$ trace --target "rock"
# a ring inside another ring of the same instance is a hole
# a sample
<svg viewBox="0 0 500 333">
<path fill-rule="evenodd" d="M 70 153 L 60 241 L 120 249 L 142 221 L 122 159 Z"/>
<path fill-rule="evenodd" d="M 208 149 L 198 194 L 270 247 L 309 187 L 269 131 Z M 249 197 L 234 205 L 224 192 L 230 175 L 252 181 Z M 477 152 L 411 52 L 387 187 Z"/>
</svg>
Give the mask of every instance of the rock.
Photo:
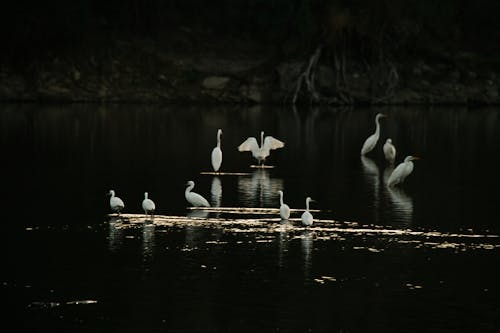
<svg viewBox="0 0 500 333">
<path fill-rule="evenodd" d="M 230 78 L 226 77 L 216 76 L 210 76 L 212 77 L 208 77 L 203 80 L 202 85 L 205 89 L 220 90 L 224 89 L 229 81 L 230 81 Z"/>
<path fill-rule="evenodd" d="M 248 87 L 242 87 L 241 91 L 242 95 L 248 99 L 249 100 L 256 103 L 261 103 L 262 101 L 262 93 L 256 86 L 252 85 Z"/>
</svg>

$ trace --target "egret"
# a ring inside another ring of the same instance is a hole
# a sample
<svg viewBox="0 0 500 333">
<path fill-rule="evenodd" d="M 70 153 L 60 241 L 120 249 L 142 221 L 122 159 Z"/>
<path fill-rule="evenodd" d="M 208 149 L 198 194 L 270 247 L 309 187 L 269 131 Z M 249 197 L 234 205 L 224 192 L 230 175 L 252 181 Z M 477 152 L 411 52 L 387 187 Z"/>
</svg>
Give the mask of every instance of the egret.
<svg viewBox="0 0 500 333">
<path fill-rule="evenodd" d="M 264 131 L 261 131 L 261 146 L 259 147 L 256 137 L 250 137 L 237 147 L 240 152 L 247 151 L 251 151 L 252 155 L 259 163 L 259 164 L 264 165 L 265 160 L 269 155 L 271 150 L 282 148 L 286 145 L 281 141 L 271 136 L 266 136 L 264 140 Z"/>
<path fill-rule="evenodd" d="M 222 130 L 218 128 L 217 135 L 217 146 L 212 150 L 211 157 L 211 161 L 213 168 L 214 172 L 218 172 L 221 166 L 222 160 L 221 140 Z"/>
<path fill-rule="evenodd" d="M 364 155 L 371 151 L 376 145 L 380 135 L 380 124 L 379 122 L 380 118 L 387 117 L 385 114 L 379 113 L 378 113 L 375 118 L 376 128 L 375 133 L 369 136 L 364 143 L 362 148 L 361 151 L 361 155 Z"/>
<path fill-rule="evenodd" d="M 311 213 L 309 211 L 309 205 L 310 201 L 314 201 L 309 197 L 307 197 L 306 200 L 306 209 L 303 213 L 301 217 L 302 224 L 305 226 L 311 226 L 313 223 L 313 217 Z"/>
<path fill-rule="evenodd" d="M 124 203 L 119 197 L 115 196 L 115 191 L 110 189 L 109 194 L 111 197 L 109 202 L 111 210 L 119 214 L 124 208 Z"/>
<path fill-rule="evenodd" d="M 395 147 L 392 143 L 392 139 L 388 138 L 385 143 L 383 147 L 385 158 L 390 164 L 393 164 L 395 160 L 396 155 L 396 151 Z"/>
<path fill-rule="evenodd" d="M 387 182 L 388 186 L 393 186 L 398 184 L 404 182 L 405 178 L 411 174 L 413 170 L 414 166 L 412 161 L 417 159 L 418 161 L 419 157 L 411 156 L 407 156 L 404 161 L 404 162 L 400 164 L 394 169 L 389 177 Z"/>
<path fill-rule="evenodd" d="M 198 207 L 210 207 L 210 205 L 206 199 L 199 194 L 191 191 L 194 188 L 195 184 L 193 181 L 188 181 L 186 185 L 188 186 L 185 191 L 185 197 L 188 202 L 193 206 Z"/>
<path fill-rule="evenodd" d="M 146 215 L 151 214 L 149 215 L 153 216 L 155 209 L 155 204 L 152 200 L 148 198 L 148 192 L 145 192 L 144 195 L 144 199 L 142 202 L 142 207 Z"/>
<path fill-rule="evenodd" d="M 283 191 L 278 191 L 278 192 L 280 196 L 280 216 L 282 220 L 288 220 L 290 216 L 290 209 L 288 205 L 283 202 Z"/>
</svg>

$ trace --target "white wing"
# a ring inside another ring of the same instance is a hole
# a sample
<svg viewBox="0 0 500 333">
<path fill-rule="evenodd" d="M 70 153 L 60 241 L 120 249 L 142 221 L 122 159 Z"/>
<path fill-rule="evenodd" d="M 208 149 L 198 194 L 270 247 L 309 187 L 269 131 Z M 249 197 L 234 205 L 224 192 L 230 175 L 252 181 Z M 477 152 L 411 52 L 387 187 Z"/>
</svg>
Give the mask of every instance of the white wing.
<svg viewBox="0 0 500 333">
<path fill-rule="evenodd" d="M 266 150 L 272 150 L 282 148 L 285 146 L 284 142 L 281 141 L 271 136 L 267 136 L 264 141 L 264 147 L 262 147 Z"/>
<path fill-rule="evenodd" d="M 210 207 L 210 205 L 206 199 L 197 193 L 193 192 L 191 192 L 186 195 L 186 198 L 193 206 L 198 207 Z"/>
<path fill-rule="evenodd" d="M 255 137 L 250 137 L 237 147 L 240 152 L 245 151 L 253 151 L 251 152 L 258 150 L 259 148 L 257 141 Z"/>
<path fill-rule="evenodd" d="M 222 161 L 222 152 L 220 148 L 219 147 L 215 147 L 212 152 L 211 156 L 211 160 L 214 171 L 216 172 L 220 169 Z"/>
<path fill-rule="evenodd" d="M 280 206 L 280 215 L 281 219 L 286 220 L 288 220 L 290 216 L 290 209 L 288 205 L 284 204 Z"/>
<path fill-rule="evenodd" d="M 142 205 L 144 211 L 150 212 L 155 210 L 155 204 L 152 200 L 148 199 L 144 199 Z"/>
<path fill-rule="evenodd" d="M 375 146 L 378 140 L 378 137 L 374 134 L 373 134 L 367 138 L 363 145 L 361 152 L 362 155 L 364 155 L 371 151 Z"/>
<path fill-rule="evenodd" d="M 386 143 L 385 145 L 384 143 L 383 149 L 385 156 L 386 160 L 392 162 L 394 162 L 396 154 L 396 150 L 394 146 L 392 144 L 388 143 Z"/>
<path fill-rule="evenodd" d="M 110 205 L 113 210 L 122 209 L 124 208 L 124 204 L 122 200 L 120 198 L 116 197 L 112 197 L 110 200 Z"/>
<path fill-rule="evenodd" d="M 406 166 L 404 162 L 400 164 L 393 170 L 393 171 L 389 177 L 388 182 L 388 186 L 393 186 L 401 182 L 406 176 Z"/>
</svg>

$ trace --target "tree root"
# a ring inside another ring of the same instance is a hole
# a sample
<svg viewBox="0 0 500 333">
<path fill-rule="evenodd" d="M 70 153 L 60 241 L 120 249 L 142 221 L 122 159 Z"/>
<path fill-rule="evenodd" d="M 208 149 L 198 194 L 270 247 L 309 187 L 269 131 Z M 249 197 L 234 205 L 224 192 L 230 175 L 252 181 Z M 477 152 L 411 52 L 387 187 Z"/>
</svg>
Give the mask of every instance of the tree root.
<svg viewBox="0 0 500 333">
<path fill-rule="evenodd" d="M 309 95 L 311 102 L 318 102 L 320 98 L 320 94 L 316 91 L 315 84 L 315 78 L 318 61 L 322 53 L 323 45 L 319 45 L 309 59 L 307 65 L 301 74 L 299 75 L 292 98 L 292 104 L 296 104 L 300 93 L 302 89 L 303 85 L 305 85 L 306 90 Z"/>
</svg>

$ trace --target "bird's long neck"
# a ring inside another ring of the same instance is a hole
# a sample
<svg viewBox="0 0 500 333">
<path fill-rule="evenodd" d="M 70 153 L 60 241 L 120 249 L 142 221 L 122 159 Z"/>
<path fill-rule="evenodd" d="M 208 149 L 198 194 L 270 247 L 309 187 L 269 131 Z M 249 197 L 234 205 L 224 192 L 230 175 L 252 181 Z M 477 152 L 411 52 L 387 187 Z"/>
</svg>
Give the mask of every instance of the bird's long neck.
<svg viewBox="0 0 500 333">
<path fill-rule="evenodd" d="M 309 211 L 309 205 L 310 199 L 308 199 L 310 198 L 306 199 L 306 211 Z"/>
<path fill-rule="evenodd" d="M 192 184 L 188 186 L 185 191 L 185 194 L 187 194 L 193 189 L 194 185 Z"/>
<path fill-rule="evenodd" d="M 265 132 L 261 131 L 261 149 L 264 145 L 264 133 Z"/>
<path fill-rule="evenodd" d="M 376 121 L 376 126 L 375 135 L 378 136 L 379 136 L 380 132 L 380 128 L 379 117 L 376 117 L 375 123 Z"/>
<path fill-rule="evenodd" d="M 283 205 L 284 204 L 283 199 L 283 194 L 284 193 L 280 192 L 280 205 Z"/>
<path fill-rule="evenodd" d="M 145 193 L 144 196 L 145 199 L 148 199 L 148 193 Z"/>
<path fill-rule="evenodd" d="M 111 194 L 111 198 L 115 197 L 115 193 L 116 192 L 112 191 L 109 193 Z"/>
<path fill-rule="evenodd" d="M 217 138 L 217 147 L 221 148 L 220 147 L 221 143 L 221 133 L 222 132 L 218 131 Z"/>
</svg>

